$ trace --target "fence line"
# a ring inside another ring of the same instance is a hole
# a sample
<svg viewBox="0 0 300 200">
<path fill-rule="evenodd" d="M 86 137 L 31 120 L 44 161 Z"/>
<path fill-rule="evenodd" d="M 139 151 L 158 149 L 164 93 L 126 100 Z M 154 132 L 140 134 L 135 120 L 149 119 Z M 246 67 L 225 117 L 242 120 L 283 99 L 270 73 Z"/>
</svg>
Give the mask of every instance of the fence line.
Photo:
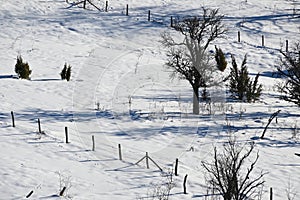
<svg viewBox="0 0 300 200">
<path fill-rule="evenodd" d="M 98 6 L 91 2 L 91 0 L 83 0 L 72 4 L 72 5 L 76 5 L 83 4 L 83 8 L 86 9 L 86 4 L 88 3 L 97 9 L 97 10 L 102 11 L 108 12 L 108 9 L 109 1 L 105 1 L 104 8 L 105 9 L 100 9 Z M 163 24 L 172 27 L 174 27 L 174 23 L 175 24 L 179 21 L 184 19 L 186 17 L 182 16 L 184 17 L 176 16 L 178 17 L 170 16 L 170 20 L 169 24 L 165 24 L 163 21 Z M 266 40 L 265 35 L 261 35 L 261 42 L 258 42 L 258 48 L 259 46 L 263 47 L 267 47 L 266 44 Z M 239 43 L 242 42 L 241 33 L 240 29 L 238 32 L 237 30 L 238 36 L 237 42 Z M 126 4 L 125 11 L 125 16 L 129 16 L 129 4 Z M 147 15 L 147 21 L 151 21 L 151 10 L 148 10 Z M 288 40 L 286 40 L 285 45 L 285 51 L 288 52 Z M 292 15 L 298 15 L 298 13 L 294 12 L 293 11 Z M 152 21 L 154 22 L 157 20 L 153 19 Z M 65 1 L 70 4 L 68 1 L 68 0 Z"/>
<path fill-rule="evenodd" d="M 147 168 L 147 169 L 151 168 L 149 166 L 149 160 L 161 171 L 163 171 L 161 167 L 149 156 L 148 152 L 146 152 L 146 155 L 139 160 L 139 161 L 134 164 L 137 165 L 142 161 L 145 159 Z M 183 193 L 186 194 L 187 194 L 187 188 L 186 186 L 188 174 L 186 174 L 183 181 Z M 119 160 L 122 160 L 121 148 L 121 144 L 118 144 L 119 154 Z M 65 127 L 66 143 L 69 143 L 68 138 L 68 127 Z M 176 159 L 175 168 L 175 176 L 178 176 L 177 172 L 178 162 L 178 158 Z M 65 187 L 60 191 L 59 195 L 62 197 L 66 189 L 66 187 Z M 270 191 L 270 200 L 274 199 L 273 198 L 273 190 L 271 186 Z M 95 149 L 95 144 L 94 135 L 92 135 L 93 148 L 93 152 Z M 28 198 L 32 195 L 34 191 L 32 189 L 26 196 L 26 198 Z M 39 133 L 42 133 L 40 124 L 40 120 L 38 117 Z M 13 111 L 10 112 L 13 113 Z"/>
<path fill-rule="evenodd" d="M 146 161 L 147 169 L 149 169 L 149 160 L 161 171 L 163 171 L 161 167 L 148 155 L 148 152 L 146 152 L 146 156 L 145 156 L 136 163 L 137 164 L 141 161 L 145 159 Z M 69 139 L 69 135 L 68 128 L 67 126 L 64 127 L 65 135 L 65 143 L 70 143 Z M 43 134 L 48 136 L 43 130 L 42 132 L 41 126 L 41 122 L 40 118 L 37 119 L 38 127 L 38 132 L 39 134 Z M 121 145 L 122 144 L 118 144 L 118 150 L 119 160 L 123 160 L 122 156 Z M 92 137 L 92 151 L 95 151 L 95 138 L 93 134 Z M 16 127 L 14 126 L 15 122 L 14 117 L 14 113 L 15 112 L 11 111 L 12 119 L 13 117 L 13 122 L 12 127 Z M 51 138 L 55 140 L 57 139 L 56 136 L 49 136 Z M 20 127 L 29 131 L 31 130 L 25 127 L 19 126 Z"/>
</svg>

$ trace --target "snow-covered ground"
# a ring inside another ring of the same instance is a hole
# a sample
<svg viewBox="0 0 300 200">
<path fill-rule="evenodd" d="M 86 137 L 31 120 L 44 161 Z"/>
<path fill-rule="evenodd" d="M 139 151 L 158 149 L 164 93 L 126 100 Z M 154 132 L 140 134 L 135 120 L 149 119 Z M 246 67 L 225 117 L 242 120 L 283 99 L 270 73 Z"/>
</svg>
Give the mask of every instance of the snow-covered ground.
<svg viewBox="0 0 300 200">
<path fill-rule="evenodd" d="M 283 0 L 245 1 L 235 0 L 197 1 L 161 0 L 127 1 L 109 0 L 108 12 L 99 12 L 88 5 L 87 11 L 62 0 L 38 0 L 24 1 L 2 1 L 0 7 L 0 100 L 0 157 L 0 199 L 23 199 L 33 189 L 32 199 L 59 199 L 58 195 L 63 186 L 67 183 L 67 198 L 78 199 L 133 199 L 145 197 L 152 192 L 152 185 L 157 184 L 164 180 L 157 167 L 150 162 L 150 169 L 146 168 L 145 162 L 135 165 L 148 151 L 150 157 L 165 171 L 171 170 L 176 158 L 179 158 L 179 176 L 174 177 L 176 187 L 172 189 L 170 199 L 205 199 L 206 192 L 204 172 L 200 162 L 211 160 L 214 146 L 221 147 L 231 134 L 242 144 L 253 141 L 260 156 L 256 172 L 266 171 L 263 199 L 268 199 L 270 186 L 273 188 L 274 199 L 287 199 L 286 190 L 296 191 L 300 186 L 300 157 L 294 156 L 296 152 L 300 153 L 299 132 L 299 121 L 300 111 L 298 106 L 280 100 L 274 84 L 281 80 L 271 76 L 279 57 L 278 49 L 285 48 L 285 41 L 289 40 L 290 44 L 300 38 L 300 2 Z M 161 33 L 170 30 L 170 17 L 199 15 L 202 6 L 219 9 L 225 16 L 225 23 L 228 28 L 227 38 L 218 40 L 215 44 L 221 47 L 229 58 L 231 52 L 240 64 L 244 55 L 248 53 L 248 67 L 251 74 L 261 73 L 260 81 L 263 85 L 263 94 L 260 101 L 254 104 L 236 103 L 229 100 L 224 88 L 211 88 L 211 93 L 219 96 L 211 107 L 201 103 L 201 114 L 197 116 L 191 114 L 192 106 L 191 101 L 192 91 L 186 80 L 170 80 L 168 72 L 164 66 L 165 58 L 164 50 L 159 42 Z M 22 55 L 23 59 L 28 62 L 33 72 L 30 81 L 14 79 L 14 67 L 17 55 Z M 280 109 L 277 123 L 271 123 L 264 140 L 256 139 L 261 135 L 270 115 Z M 65 62 L 72 66 L 72 77 L 70 82 L 62 81 L 59 74 Z M 188 194 L 183 194 L 182 183 L 184 175 L 188 173 Z M 15 112 L 16 128 L 11 126 L 11 110 Z M 38 134 L 37 118 L 39 117 L 44 134 Z M 65 143 L 65 127 L 68 127 L 70 144 Z M 118 144 L 121 144 L 123 160 L 119 161 Z M 104 10 L 104 1 L 93 1 Z M 95 151 L 91 151 L 92 147 L 92 134 L 95 138 Z M 237 42 L 237 31 L 241 31 L 241 43 Z M 265 38 L 265 47 L 260 46 L 262 34 Z M 125 16 L 126 3 L 129 5 L 129 16 Z M 151 10 L 151 22 L 147 21 L 148 10 Z M 299 191 L 294 199 L 300 199 Z"/>
</svg>

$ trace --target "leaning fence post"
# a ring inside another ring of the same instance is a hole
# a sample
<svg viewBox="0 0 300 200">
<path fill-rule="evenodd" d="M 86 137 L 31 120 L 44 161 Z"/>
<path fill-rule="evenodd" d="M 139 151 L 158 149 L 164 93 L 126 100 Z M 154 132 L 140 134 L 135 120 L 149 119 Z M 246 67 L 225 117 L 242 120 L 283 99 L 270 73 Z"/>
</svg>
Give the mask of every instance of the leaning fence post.
<svg viewBox="0 0 300 200">
<path fill-rule="evenodd" d="M 187 194 L 186 186 L 187 176 L 189 175 L 186 174 L 184 178 L 183 186 L 184 190 L 184 194 Z"/>
<path fill-rule="evenodd" d="M 178 176 L 178 158 L 176 158 L 175 165 L 175 176 Z"/>
<path fill-rule="evenodd" d="M 263 139 L 264 139 L 264 137 L 268 127 L 274 118 L 278 116 L 278 115 L 281 110 L 279 110 L 277 111 L 270 116 L 267 124 L 265 127 L 263 132 L 260 138 Z"/>
<path fill-rule="evenodd" d="M 128 4 L 126 4 L 126 16 L 128 16 L 128 10 L 129 8 Z"/>
<path fill-rule="evenodd" d="M 42 133 L 41 128 L 40 119 L 38 117 L 38 127 L 39 133 Z"/>
<path fill-rule="evenodd" d="M 122 155 L 121 148 L 121 144 L 118 144 L 119 156 L 119 160 L 122 160 Z"/>
<path fill-rule="evenodd" d="M 63 188 L 60 192 L 59 196 L 63 196 L 66 189 L 66 187 L 63 187 Z"/>
<path fill-rule="evenodd" d="M 150 20 L 151 16 L 150 18 L 151 12 L 152 11 L 148 10 L 148 21 L 150 21 Z"/>
<path fill-rule="evenodd" d="M 15 126 L 15 122 L 14 115 L 13 111 L 11 111 L 12 125 L 14 128 Z"/>
<path fill-rule="evenodd" d="M 108 1 L 106 1 L 105 8 L 105 12 L 108 12 Z"/>
<path fill-rule="evenodd" d="M 95 142 L 94 135 L 92 135 L 92 151 L 95 151 Z"/>
<path fill-rule="evenodd" d="M 240 39 L 240 31 L 238 31 L 238 42 L 242 41 Z"/>
<path fill-rule="evenodd" d="M 32 195 L 34 191 L 33 190 L 31 191 L 27 194 L 26 198 L 28 198 Z"/>
<path fill-rule="evenodd" d="M 66 143 L 69 143 L 68 138 L 68 129 L 69 128 L 65 127 L 65 131 Z"/>
</svg>

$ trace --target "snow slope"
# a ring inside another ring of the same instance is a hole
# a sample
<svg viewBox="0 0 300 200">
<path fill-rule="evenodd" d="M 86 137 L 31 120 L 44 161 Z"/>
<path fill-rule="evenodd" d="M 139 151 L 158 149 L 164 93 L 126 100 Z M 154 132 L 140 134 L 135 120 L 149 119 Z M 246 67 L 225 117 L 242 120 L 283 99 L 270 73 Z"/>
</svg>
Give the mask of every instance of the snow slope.
<svg viewBox="0 0 300 200">
<path fill-rule="evenodd" d="M 0 9 L 0 89 L 1 107 L 0 118 L 0 172 L 0 199 L 22 199 L 33 189 L 32 199 L 60 199 L 58 195 L 63 186 L 67 184 L 67 198 L 78 199 L 134 199 L 147 196 L 152 190 L 151 185 L 159 183 L 164 179 L 156 167 L 150 162 L 150 169 L 146 168 L 145 162 L 135 165 L 147 152 L 166 172 L 171 169 L 176 158 L 179 158 L 179 176 L 175 178 L 176 187 L 172 190 L 170 199 L 205 199 L 206 188 L 201 161 L 211 159 L 213 146 L 221 147 L 228 139 L 228 127 L 241 144 L 254 141 L 260 156 L 257 173 L 261 170 L 266 171 L 263 199 L 267 199 L 269 187 L 273 187 L 274 199 L 286 199 L 286 191 L 289 187 L 293 193 L 299 186 L 299 176 L 300 158 L 293 154 L 300 151 L 298 130 L 300 110 L 297 106 L 280 100 L 274 86 L 280 80 L 271 76 L 278 59 L 278 51 L 287 39 L 291 42 L 299 39 L 300 33 L 299 2 L 282 0 L 248 1 L 229 0 L 221 1 L 173 1 L 165 0 L 129 1 L 125 2 L 116 0 L 109 1 L 109 12 L 99 12 L 90 6 L 85 10 L 61 0 L 41 0 L 21 1 L 17 0 L 1 2 Z M 211 112 L 209 105 L 201 104 L 201 115 L 195 116 L 191 114 L 191 89 L 184 80 L 170 80 L 168 71 L 163 67 L 165 60 L 164 51 L 159 42 L 161 32 L 169 30 L 170 16 L 179 17 L 190 15 L 198 15 L 201 6 L 217 8 L 226 16 L 225 22 L 229 32 L 227 38 L 215 42 L 228 54 L 233 53 L 239 63 L 247 52 L 249 70 L 253 75 L 260 71 L 264 89 L 261 101 L 255 104 L 235 103 L 228 100 L 225 88 L 215 88 L 211 90 L 215 100 Z M 14 75 L 14 65 L 19 54 L 28 62 L 32 70 L 31 81 L 16 79 Z M 281 108 L 277 124 L 272 122 L 264 140 L 255 139 L 261 134 L 269 116 Z M 72 78 L 70 82 L 61 81 L 59 74 L 65 62 L 72 65 Z M 182 194 L 182 179 L 188 173 L 188 195 Z M 16 120 L 16 128 L 11 127 L 10 111 L 14 111 Z M 70 144 L 64 143 L 65 139 L 64 127 L 68 127 Z M 118 144 L 122 145 L 123 162 L 118 159 Z M 95 136 L 96 151 L 91 151 L 91 135 Z M 43 134 L 38 134 L 37 118 L 41 120 Z M 125 5 L 129 4 L 129 16 L 125 16 Z M 147 11 L 151 9 L 151 22 L 147 21 Z M 260 46 L 262 34 L 265 38 L 265 47 Z M 241 43 L 237 42 L 237 31 L 241 32 Z M 94 1 L 103 9 L 104 3 Z M 99 111 L 95 109 L 99 102 Z M 298 137 L 292 138 L 294 132 Z M 295 199 L 300 198 L 298 193 Z"/>
</svg>

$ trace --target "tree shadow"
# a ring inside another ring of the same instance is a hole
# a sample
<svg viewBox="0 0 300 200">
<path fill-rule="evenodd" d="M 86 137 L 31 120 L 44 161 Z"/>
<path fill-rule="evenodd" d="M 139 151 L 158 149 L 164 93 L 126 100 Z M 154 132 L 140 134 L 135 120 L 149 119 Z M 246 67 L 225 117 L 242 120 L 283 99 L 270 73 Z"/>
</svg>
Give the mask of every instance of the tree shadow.
<svg viewBox="0 0 300 200">
<path fill-rule="evenodd" d="M 17 75 L 0 75 L 0 79 L 18 79 Z"/>
<path fill-rule="evenodd" d="M 221 196 L 221 194 L 201 194 L 203 195 L 199 194 L 201 195 L 193 195 L 192 198 L 206 198 L 204 199 L 208 198 L 212 198 L 213 200 L 213 197 L 217 196 Z"/>
<path fill-rule="evenodd" d="M 254 142 L 258 145 L 265 146 L 265 147 L 269 147 L 276 146 L 276 148 L 285 148 L 290 147 L 288 148 L 293 147 L 300 147 L 300 143 L 295 141 L 289 141 L 277 140 L 266 137 L 263 139 L 258 139 L 256 136 L 255 138 L 256 142 Z"/>
<path fill-rule="evenodd" d="M 14 112 L 15 119 L 16 123 L 18 121 L 27 121 L 31 123 L 37 123 L 37 120 L 40 119 L 42 124 L 44 122 L 48 123 L 63 122 L 84 122 L 91 121 L 97 119 L 96 114 L 96 113 L 90 110 L 84 111 L 69 111 L 40 109 L 38 108 L 30 108 L 23 110 Z M 10 113 L 0 113 L 0 118 L 4 118 L 9 119 L 10 117 Z"/>
<path fill-rule="evenodd" d="M 53 81 L 61 81 L 61 79 L 55 78 L 46 78 L 44 79 L 35 79 L 31 81 L 35 81 L 44 82 Z"/>
</svg>

